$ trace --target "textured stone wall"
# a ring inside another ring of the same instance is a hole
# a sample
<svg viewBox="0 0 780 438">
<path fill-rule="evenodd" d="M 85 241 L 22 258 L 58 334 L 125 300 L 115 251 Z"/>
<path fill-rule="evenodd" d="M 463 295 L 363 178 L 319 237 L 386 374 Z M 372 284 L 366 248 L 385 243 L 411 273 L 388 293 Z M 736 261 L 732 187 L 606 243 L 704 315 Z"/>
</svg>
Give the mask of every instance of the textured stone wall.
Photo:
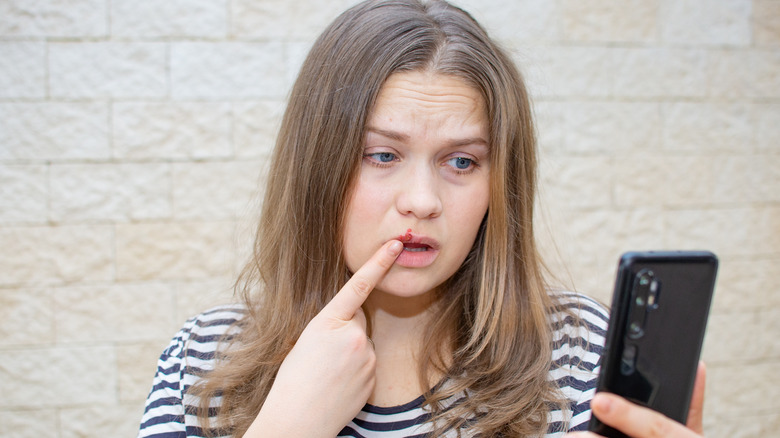
<svg viewBox="0 0 780 438">
<path fill-rule="evenodd" d="M 258 205 L 258 189 L 286 95 L 303 57 L 318 32 L 352 0 L 0 0 L 0 437 L 91 437 L 134 436 L 159 353 L 186 317 L 231 297 L 230 284 L 247 252 Z M 721 256 L 722 266 L 704 355 L 709 364 L 706 428 L 710 437 L 771 436 L 780 426 L 780 274 L 780 2 L 767 0 L 470 0 L 462 2 L 513 54 L 527 76 L 540 128 L 542 195 L 538 226 L 543 247 L 562 282 L 608 302 L 618 254 L 633 249 L 711 249 Z"/>
</svg>

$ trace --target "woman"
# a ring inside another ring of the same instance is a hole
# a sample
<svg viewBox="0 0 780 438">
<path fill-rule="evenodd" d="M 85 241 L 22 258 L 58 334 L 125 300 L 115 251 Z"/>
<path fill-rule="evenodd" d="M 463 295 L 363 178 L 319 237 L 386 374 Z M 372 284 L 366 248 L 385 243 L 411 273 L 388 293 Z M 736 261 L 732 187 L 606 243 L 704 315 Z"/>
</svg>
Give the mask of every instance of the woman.
<svg viewBox="0 0 780 438">
<path fill-rule="evenodd" d="M 163 354 L 139 436 L 474 436 L 551 436 L 586 426 L 606 320 L 605 310 L 583 296 L 549 290 L 544 283 L 532 228 L 536 165 L 534 129 L 526 90 L 514 65 L 469 15 L 445 2 L 399 1 L 360 3 L 337 18 L 314 44 L 293 89 L 277 142 L 252 259 L 237 282 L 244 304 L 214 309 L 189 321 Z M 649 414 L 630 406 L 629 414 Z"/>
</svg>

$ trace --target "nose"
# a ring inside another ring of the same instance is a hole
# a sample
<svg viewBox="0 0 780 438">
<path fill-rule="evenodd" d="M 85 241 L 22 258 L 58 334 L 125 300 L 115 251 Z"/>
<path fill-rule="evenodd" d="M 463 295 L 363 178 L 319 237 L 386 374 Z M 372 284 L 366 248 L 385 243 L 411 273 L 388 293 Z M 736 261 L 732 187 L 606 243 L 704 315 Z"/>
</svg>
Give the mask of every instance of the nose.
<svg viewBox="0 0 780 438">
<path fill-rule="evenodd" d="M 433 218 L 439 216 L 442 211 L 442 204 L 439 189 L 437 174 L 434 170 L 427 166 L 423 165 L 411 168 L 402 176 L 401 189 L 396 201 L 398 211 L 403 215 L 412 215 L 419 219 Z"/>
</svg>

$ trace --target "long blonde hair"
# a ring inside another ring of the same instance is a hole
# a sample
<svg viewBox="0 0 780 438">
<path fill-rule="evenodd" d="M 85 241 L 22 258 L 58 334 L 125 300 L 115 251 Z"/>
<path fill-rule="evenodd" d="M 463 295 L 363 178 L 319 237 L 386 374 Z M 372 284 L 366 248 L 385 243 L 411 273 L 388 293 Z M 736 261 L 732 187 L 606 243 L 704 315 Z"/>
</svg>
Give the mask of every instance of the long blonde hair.
<svg viewBox="0 0 780 438">
<path fill-rule="evenodd" d="M 439 294 L 441 310 L 430 324 L 420 356 L 418 376 L 426 388 L 433 374 L 443 374 L 448 383 L 425 395 L 437 431 L 460 427 L 471 417 L 470 427 L 484 436 L 534 436 L 544 434 L 550 407 L 563 405 L 559 394 L 548 376 L 551 364 L 551 334 L 547 317 L 552 305 L 543 283 L 540 260 L 535 246 L 532 220 L 536 185 L 535 137 L 529 100 L 521 76 L 507 55 L 487 35 L 483 28 L 467 13 L 443 1 L 396 0 L 366 1 L 346 11 L 325 30 L 309 53 L 291 93 L 274 152 L 252 258 L 236 282 L 249 313 L 240 321 L 241 331 L 221 354 L 219 365 L 189 391 L 201 399 L 200 419 L 207 424 L 210 400 L 222 396 L 216 429 L 242 436 L 261 409 L 278 368 L 308 322 L 322 309 L 348 278 L 342 247 L 342 216 L 359 169 L 367 119 L 385 79 L 400 71 L 428 71 L 457 77 L 479 90 L 486 104 L 490 129 L 490 205 L 468 258 Z M 469 395 L 463 402 L 444 410 L 439 402 L 465 390 Z"/>
</svg>

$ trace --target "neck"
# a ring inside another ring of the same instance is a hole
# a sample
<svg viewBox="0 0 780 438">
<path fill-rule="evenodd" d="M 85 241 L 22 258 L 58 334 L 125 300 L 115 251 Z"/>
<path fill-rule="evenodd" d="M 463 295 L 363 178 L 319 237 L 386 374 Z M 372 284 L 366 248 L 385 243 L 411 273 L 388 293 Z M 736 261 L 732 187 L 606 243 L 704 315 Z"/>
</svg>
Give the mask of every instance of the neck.
<svg viewBox="0 0 780 438">
<path fill-rule="evenodd" d="M 379 290 L 374 290 L 366 302 L 365 308 L 371 320 L 371 336 L 375 343 L 387 342 L 389 344 L 396 344 L 400 342 L 412 342 L 419 346 L 425 325 L 429 322 L 437 306 L 436 292 L 432 291 L 420 296 L 410 297 L 400 297 L 383 292 Z"/>
<path fill-rule="evenodd" d="M 435 299 L 436 293 L 432 292 L 418 297 L 400 297 L 388 294 L 375 289 L 367 299 L 365 308 L 371 320 L 371 336 L 374 343 L 377 360 L 376 371 L 376 385 L 373 393 L 367 402 L 380 406 L 394 406 L 411 401 L 426 391 L 442 377 L 438 374 L 429 376 L 434 380 L 421 385 L 418 374 L 419 355 L 424 339 L 426 327 L 438 308 L 438 303 Z"/>
</svg>

